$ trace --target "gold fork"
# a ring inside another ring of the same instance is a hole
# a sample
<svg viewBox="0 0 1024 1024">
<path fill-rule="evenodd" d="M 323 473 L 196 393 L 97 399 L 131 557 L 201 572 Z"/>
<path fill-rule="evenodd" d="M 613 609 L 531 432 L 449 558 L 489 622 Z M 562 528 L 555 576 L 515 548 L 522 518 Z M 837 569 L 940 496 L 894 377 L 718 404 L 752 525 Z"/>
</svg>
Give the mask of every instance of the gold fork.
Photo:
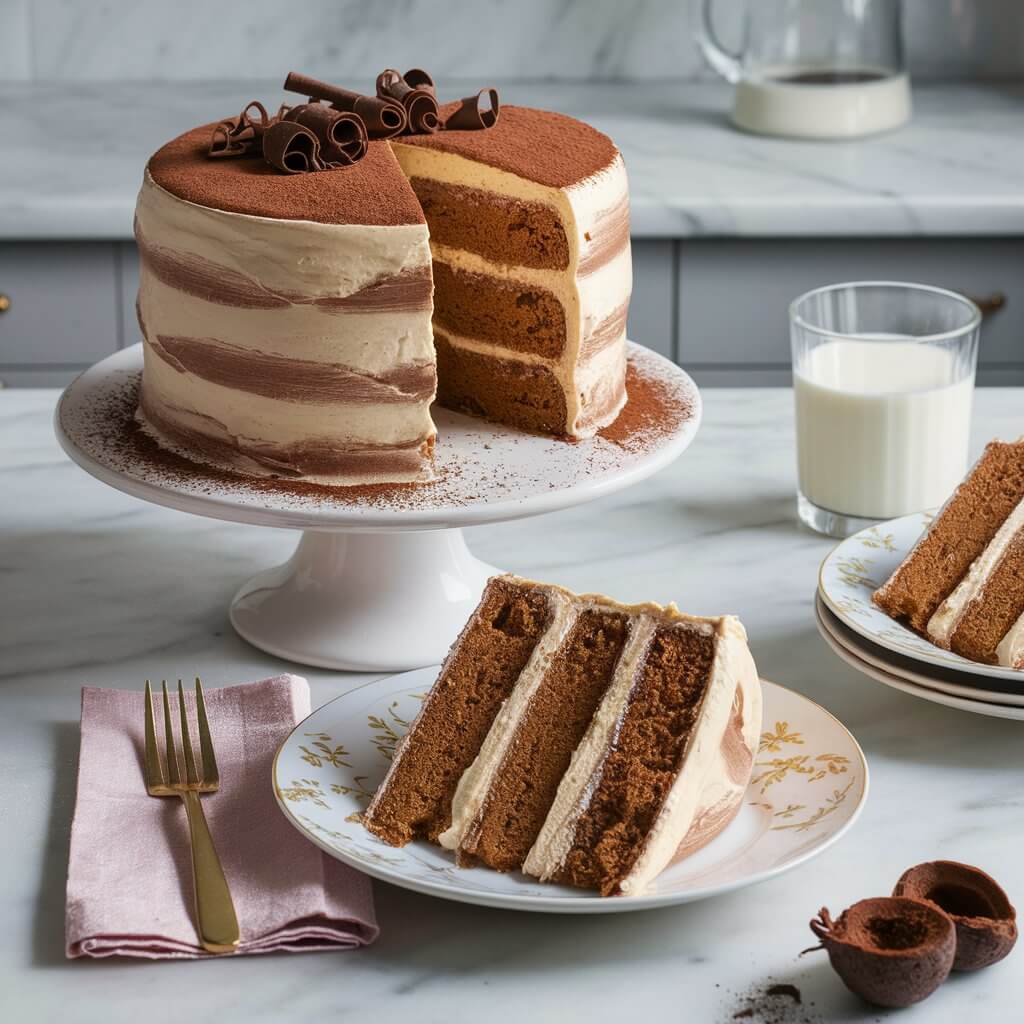
<svg viewBox="0 0 1024 1024">
<path fill-rule="evenodd" d="M 219 778 L 205 706 L 201 682 L 197 676 L 195 684 L 202 774 L 197 771 L 191 742 L 182 681 L 178 681 L 181 743 L 184 757 L 185 778 L 182 782 L 172 726 L 172 717 L 166 681 L 162 682 L 164 727 L 166 750 L 166 774 L 158 752 L 152 694 L 149 679 L 145 685 L 145 780 L 149 796 L 179 796 L 184 803 L 189 824 L 195 900 L 199 936 L 203 947 L 211 953 L 233 952 L 239 944 L 239 928 L 229 888 L 200 803 L 199 794 L 219 789 Z"/>
</svg>

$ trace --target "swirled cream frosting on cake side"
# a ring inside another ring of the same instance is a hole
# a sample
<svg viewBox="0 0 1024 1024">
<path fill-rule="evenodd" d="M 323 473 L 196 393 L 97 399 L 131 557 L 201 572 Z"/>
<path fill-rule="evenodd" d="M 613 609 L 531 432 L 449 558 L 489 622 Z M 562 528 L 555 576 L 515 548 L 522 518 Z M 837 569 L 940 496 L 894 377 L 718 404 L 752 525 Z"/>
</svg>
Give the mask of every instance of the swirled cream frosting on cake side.
<svg viewBox="0 0 1024 1024">
<path fill-rule="evenodd" d="M 436 379 L 431 329 L 432 289 L 426 224 L 319 223 L 230 212 L 193 203 L 167 191 L 147 172 L 138 200 L 135 227 L 141 265 L 138 310 L 145 360 L 140 420 L 162 444 L 223 467 L 247 473 L 286 476 L 330 484 L 420 480 L 428 477 L 434 430 L 429 411 Z"/>
</svg>

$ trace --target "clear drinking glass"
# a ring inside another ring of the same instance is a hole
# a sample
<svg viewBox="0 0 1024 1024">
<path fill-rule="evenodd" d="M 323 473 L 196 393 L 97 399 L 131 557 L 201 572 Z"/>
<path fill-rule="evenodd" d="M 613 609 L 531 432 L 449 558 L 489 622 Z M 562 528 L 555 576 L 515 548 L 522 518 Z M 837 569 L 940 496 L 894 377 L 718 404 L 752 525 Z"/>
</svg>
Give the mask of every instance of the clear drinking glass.
<svg viewBox="0 0 1024 1024">
<path fill-rule="evenodd" d="M 901 0 L 732 0 L 728 6 L 714 0 L 699 0 L 697 41 L 708 63 L 736 88 L 732 119 L 740 128 L 763 133 L 821 138 L 854 136 L 887 130 L 908 120 L 911 104 L 902 33 Z M 732 51 L 719 40 L 715 30 L 715 16 L 727 13 L 740 22 L 741 46 Z"/>
<path fill-rule="evenodd" d="M 796 299 L 790 307 L 791 337 L 796 417 L 800 520 L 818 532 L 842 538 L 878 521 L 942 505 L 965 474 L 981 312 L 970 299 L 945 289 L 911 283 L 870 281 L 838 284 L 813 290 Z"/>
</svg>

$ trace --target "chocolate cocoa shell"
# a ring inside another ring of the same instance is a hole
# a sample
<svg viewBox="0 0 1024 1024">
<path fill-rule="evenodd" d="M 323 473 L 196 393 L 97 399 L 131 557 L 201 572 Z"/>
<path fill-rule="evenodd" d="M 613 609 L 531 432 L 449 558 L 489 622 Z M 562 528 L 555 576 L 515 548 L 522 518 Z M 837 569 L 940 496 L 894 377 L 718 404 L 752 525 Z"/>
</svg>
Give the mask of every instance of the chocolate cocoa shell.
<svg viewBox="0 0 1024 1024">
<path fill-rule="evenodd" d="M 917 865 L 905 871 L 894 888 L 893 895 L 908 897 L 933 903 L 952 918 L 956 930 L 957 946 L 953 969 L 959 971 L 977 970 L 995 963 L 1004 958 L 1013 948 L 1018 935 L 1015 910 L 1004 891 L 992 877 L 976 867 L 952 861 L 934 861 Z"/>
<path fill-rule="evenodd" d="M 849 989 L 874 1005 L 890 1008 L 906 1007 L 927 998 L 949 975 L 956 952 L 956 935 L 952 920 L 941 910 L 932 904 L 906 898 L 880 897 L 860 901 L 844 911 L 837 921 L 832 922 L 823 910 L 822 921 L 811 924 L 828 953 L 831 965 Z"/>
</svg>

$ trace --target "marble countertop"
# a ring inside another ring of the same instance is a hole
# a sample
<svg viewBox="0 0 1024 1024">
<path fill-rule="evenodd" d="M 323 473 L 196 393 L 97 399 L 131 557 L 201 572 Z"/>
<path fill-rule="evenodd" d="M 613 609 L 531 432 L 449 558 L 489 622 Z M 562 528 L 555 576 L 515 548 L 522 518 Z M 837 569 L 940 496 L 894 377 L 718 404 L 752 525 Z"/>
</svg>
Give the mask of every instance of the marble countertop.
<svg viewBox="0 0 1024 1024">
<path fill-rule="evenodd" d="M 761 886 L 678 908 L 589 919 L 490 910 L 436 900 L 375 882 L 382 938 L 362 952 L 251 957 L 211 963 L 66 962 L 63 953 L 63 898 L 77 759 L 79 686 L 139 687 L 145 677 L 202 676 L 212 687 L 294 669 L 309 677 L 317 706 L 365 677 L 291 667 L 243 643 L 227 623 L 227 602 L 242 579 L 290 554 L 295 534 L 195 518 L 130 499 L 85 475 L 60 452 L 51 428 L 56 391 L 0 391 L 0 764 L 5 778 L 0 801 L 0 1020 L 72 1019 L 78 1024 L 157 1019 L 159 1006 L 174 1005 L 178 1018 L 198 1022 L 332 1020 L 390 1022 L 659 1020 L 727 1024 L 750 993 L 778 981 L 800 986 L 810 1024 L 883 1019 L 846 992 L 821 955 L 797 957 L 813 940 L 806 923 L 823 904 L 837 911 L 862 897 L 886 894 L 905 867 L 925 859 L 948 858 L 979 864 L 999 878 L 1019 907 L 1024 901 L 1024 826 L 1020 788 L 1023 726 L 927 704 L 862 677 L 831 654 L 815 631 L 811 612 L 818 565 L 833 543 L 799 529 L 795 523 L 792 392 L 768 390 L 707 390 L 705 423 L 693 446 L 676 465 L 623 493 L 562 513 L 468 531 L 474 551 L 495 565 L 581 590 L 605 591 L 624 601 L 676 599 L 687 611 L 741 614 L 762 674 L 817 699 L 851 728 L 871 761 L 872 782 L 867 807 L 852 833 L 815 860 Z M 956 976 L 924 1005 L 899 1014 L 900 1023 L 1012 1019 L 1019 1011 L 1021 950 L 979 976 Z M 1019 435 L 1022 390 L 982 389 L 977 394 L 973 451 L 990 437 Z"/>
<path fill-rule="evenodd" d="M 799 142 L 750 136 L 728 126 L 729 87 L 715 83 L 576 84 L 516 82 L 502 85 L 502 101 L 553 108 L 584 118 L 613 137 L 625 155 L 631 183 L 633 232 L 636 237 L 865 236 L 1022 235 L 1024 226 L 1024 84 L 923 84 L 915 88 L 915 117 L 909 125 L 895 133 L 853 142 Z M 272 108 L 283 95 L 276 81 L 204 83 L 150 83 L 0 84 L 0 133 L 5 151 L 0 166 L 0 239 L 130 239 L 135 197 L 146 157 L 167 139 L 198 122 L 232 114 L 257 95 Z M 480 83 L 441 83 L 441 95 L 464 95 Z"/>
</svg>

